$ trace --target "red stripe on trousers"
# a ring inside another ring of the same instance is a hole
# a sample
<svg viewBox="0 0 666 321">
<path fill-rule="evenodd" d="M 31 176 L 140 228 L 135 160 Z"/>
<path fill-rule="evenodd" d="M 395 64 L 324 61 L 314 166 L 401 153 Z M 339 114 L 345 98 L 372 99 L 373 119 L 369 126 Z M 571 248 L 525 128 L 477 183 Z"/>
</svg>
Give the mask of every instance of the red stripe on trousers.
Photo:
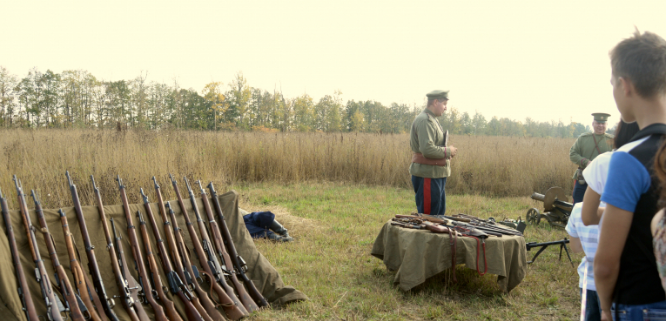
<svg viewBox="0 0 666 321">
<path fill-rule="evenodd" d="M 423 214 L 430 214 L 431 212 L 431 179 L 429 178 L 424 178 L 423 184 L 424 212 Z"/>
</svg>

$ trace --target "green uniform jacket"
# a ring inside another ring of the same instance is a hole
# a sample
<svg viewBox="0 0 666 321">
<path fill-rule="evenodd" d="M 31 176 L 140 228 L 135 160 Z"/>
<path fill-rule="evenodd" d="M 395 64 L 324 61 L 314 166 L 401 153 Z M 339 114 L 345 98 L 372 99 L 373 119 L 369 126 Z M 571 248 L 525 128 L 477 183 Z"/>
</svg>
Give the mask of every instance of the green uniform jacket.
<svg viewBox="0 0 666 321">
<path fill-rule="evenodd" d="M 612 150 L 612 141 L 614 136 L 610 134 L 597 135 L 593 133 L 589 132 L 581 134 L 573 145 L 570 150 L 570 160 L 580 168 L 583 169 L 600 154 L 599 152 L 604 153 Z M 577 170 L 574 174 L 573 179 L 577 181 Z M 595 139 L 600 150 L 598 152 L 595 145 Z"/>
<path fill-rule="evenodd" d="M 411 163 L 409 170 L 410 175 L 427 178 L 442 178 L 450 176 L 450 157 L 451 153 L 450 149 L 444 146 L 444 133 L 440 124 L 432 112 L 426 108 L 425 110 L 416 117 L 412 125 L 410 135 L 410 147 L 414 153 L 421 153 L 424 157 L 432 159 L 439 159 L 446 158 L 446 166 L 422 165 L 424 164 Z"/>
</svg>

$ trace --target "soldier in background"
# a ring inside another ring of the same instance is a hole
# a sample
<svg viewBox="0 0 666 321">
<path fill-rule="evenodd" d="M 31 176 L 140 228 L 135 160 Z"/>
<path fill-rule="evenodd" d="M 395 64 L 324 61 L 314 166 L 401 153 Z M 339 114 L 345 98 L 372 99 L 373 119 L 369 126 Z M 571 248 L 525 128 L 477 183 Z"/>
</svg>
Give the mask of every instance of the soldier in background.
<svg viewBox="0 0 666 321">
<path fill-rule="evenodd" d="M 436 90 L 427 94 L 428 101 L 426 109 L 417 116 L 412 125 L 410 135 L 410 146 L 413 152 L 412 162 L 409 169 L 412 179 L 418 213 L 434 215 L 444 215 L 446 210 L 445 187 L 446 180 L 450 173 L 450 159 L 457 154 L 457 148 L 452 146 L 446 146 L 446 135 L 437 118 L 447 110 L 448 91 Z"/>
<path fill-rule="evenodd" d="M 588 186 L 584 179 L 582 172 L 592 160 L 601 154 L 613 149 L 612 143 L 613 135 L 605 133 L 606 129 L 606 121 L 610 115 L 605 113 L 593 113 L 594 119 L 592 124 L 594 132 L 581 134 L 573 145 L 570 150 L 570 160 L 579 167 L 574 174 L 573 178 L 575 182 L 573 193 L 573 203 L 583 202 L 583 197 Z"/>
</svg>

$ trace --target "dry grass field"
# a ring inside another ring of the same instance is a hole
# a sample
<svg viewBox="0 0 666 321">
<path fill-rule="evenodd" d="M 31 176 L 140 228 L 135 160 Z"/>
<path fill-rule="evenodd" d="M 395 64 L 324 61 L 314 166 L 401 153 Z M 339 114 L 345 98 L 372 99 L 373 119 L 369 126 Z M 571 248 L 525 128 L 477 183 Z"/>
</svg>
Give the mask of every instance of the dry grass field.
<svg viewBox="0 0 666 321">
<path fill-rule="evenodd" d="M 283 184 L 310 181 L 342 182 L 410 188 L 411 184 L 408 170 L 411 154 L 408 135 L 344 134 L 319 134 L 243 132 L 148 131 L 76 130 L 0 130 L 0 189 L 9 191 L 13 189 L 12 174 L 21 179 L 25 188 L 40 190 L 46 207 L 66 206 L 70 203 L 64 172 L 69 170 L 82 193 L 82 202 L 92 204 L 89 175 L 95 175 L 98 184 L 109 187 L 113 186 L 115 176 L 120 175 L 130 189 L 149 182 L 153 174 L 165 181 L 168 174 L 212 181 L 221 187 L 241 182 L 274 182 Z M 490 196 L 528 196 L 534 191 L 543 192 L 551 186 L 561 186 L 570 193 L 574 166 L 569 160 L 568 155 L 573 139 L 466 136 L 453 136 L 449 142 L 459 148 L 459 153 L 452 161 L 452 175 L 447 181 L 446 191 L 450 194 L 476 194 Z M 109 196 L 108 201 L 112 202 L 116 196 Z M 115 188 L 101 188 L 111 191 Z"/>
<path fill-rule="evenodd" d="M 17 208 L 12 176 L 16 174 L 22 181 L 25 189 L 37 189 L 46 208 L 72 205 L 65 174 L 69 169 L 78 188 L 84 205 L 94 204 L 89 175 L 93 174 L 102 191 L 105 204 L 110 205 L 119 202 L 114 177 L 120 175 L 128 189 L 130 202 L 139 203 L 138 187 L 150 187 L 153 174 L 166 183 L 168 174 L 215 182 L 219 193 L 233 188 L 241 194 L 241 207 L 250 210 L 272 210 L 296 238 L 296 242 L 285 244 L 257 241 L 258 248 L 276 268 L 285 281 L 309 296 L 310 300 L 258 312 L 250 320 L 576 320 L 579 308 L 576 270 L 567 262 L 557 262 L 557 249 L 549 248 L 530 266 L 522 283 L 508 295 L 500 292 L 494 275 L 477 276 L 474 271 L 458 266 L 458 283 L 452 284 L 444 272 L 405 294 L 393 285 L 394 273 L 387 270 L 383 263 L 370 255 L 372 245 L 383 224 L 396 213 L 410 213 L 414 207 L 408 168 L 410 156 L 407 135 L 224 133 L 184 131 L 128 131 L 124 132 L 92 130 L 0 130 L 0 188 L 8 197 L 10 208 Z M 453 162 L 452 176 L 447 182 L 447 209 L 449 213 L 464 213 L 486 218 L 523 217 L 528 208 L 542 206 L 528 197 L 534 191 L 543 192 L 551 186 L 563 186 L 569 193 L 574 165 L 568 161 L 568 151 L 574 140 L 525 138 L 452 136 L 451 143 L 460 150 Z M 526 241 L 546 242 L 561 239 L 567 235 L 562 229 L 528 226 L 525 235 Z M 164 188 L 165 199 L 175 199 L 172 189 Z M 581 255 L 573 255 L 576 266 Z"/>
</svg>

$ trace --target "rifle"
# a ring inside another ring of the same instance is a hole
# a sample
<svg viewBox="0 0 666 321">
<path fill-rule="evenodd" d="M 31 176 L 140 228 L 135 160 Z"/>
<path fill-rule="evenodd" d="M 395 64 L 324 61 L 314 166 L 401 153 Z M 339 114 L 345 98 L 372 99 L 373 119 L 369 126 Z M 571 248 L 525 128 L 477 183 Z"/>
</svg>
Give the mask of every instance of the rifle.
<svg viewBox="0 0 666 321">
<path fill-rule="evenodd" d="M 25 198 L 20 181 L 19 181 L 14 174 L 13 178 L 18 196 L 19 208 L 22 215 L 24 225 L 28 237 L 28 241 L 33 259 L 36 265 L 35 272 L 36 281 L 40 284 L 41 291 L 45 301 L 48 319 L 52 321 L 61 321 L 63 320 L 60 312 L 65 312 L 66 310 L 58 296 L 54 294 L 49 277 L 40 254 L 37 244 L 36 237 L 34 232 L 35 228 L 32 226 Z M 54 308 L 53 304 L 57 304 Z"/>
<path fill-rule="evenodd" d="M 146 224 L 140 211 L 137 211 L 137 215 L 140 225 L 140 229 L 146 253 L 146 258 L 148 262 L 150 273 L 154 291 L 153 295 L 156 299 L 160 299 L 164 305 L 168 318 L 173 321 L 183 321 L 182 319 L 176 310 L 173 302 L 165 294 L 159 273 L 159 268 L 155 260 L 152 250 L 149 237 L 147 231 Z"/>
<path fill-rule="evenodd" d="M 90 285 L 91 283 L 85 275 L 78 259 L 78 252 L 76 252 L 76 248 L 73 244 L 74 240 L 73 236 L 70 232 L 67 219 L 61 208 L 58 212 L 60 216 L 67 250 L 70 261 L 70 268 L 74 277 L 75 283 L 83 301 L 87 307 L 93 320 L 108 320 L 104 314 L 98 314 L 95 310 L 95 306 L 91 300 L 91 296 L 96 295 L 94 291 L 90 291 Z M 97 304 L 101 308 L 101 304 Z"/>
<path fill-rule="evenodd" d="M 107 243 L 107 249 L 111 258 L 112 268 L 116 277 L 116 282 L 118 287 L 122 292 L 122 296 L 115 296 L 123 299 L 123 303 L 132 321 L 150 321 L 138 298 L 141 287 L 137 285 L 136 281 L 128 271 L 122 246 L 121 237 L 116 234 L 115 226 L 112 221 L 113 232 L 117 246 L 115 248 L 108 228 L 107 221 L 102 201 L 101 194 L 96 184 L 93 176 L 91 174 L 91 179 L 97 202 L 98 210 L 102 224 Z"/>
<path fill-rule="evenodd" d="M 249 295 L 243 285 L 238 280 L 233 270 L 233 266 L 230 260 L 224 259 L 221 265 L 214 251 L 216 246 L 221 259 L 224 248 L 218 248 L 217 239 L 215 244 L 211 242 L 208 230 L 204 222 L 201 217 L 194 195 L 188 180 L 185 176 L 184 178 L 192 206 L 197 222 L 203 243 L 203 246 L 209 259 L 209 266 L 211 261 L 214 264 L 210 267 L 216 272 L 215 276 L 218 282 L 223 279 L 226 285 L 225 276 L 228 276 L 235 288 L 242 303 L 248 312 L 253 312 L 259 309 L 256 304 Z M 231 296 L 233 293 L 233 289 L 229 288 L 226 292 Z M 221 237 L 219 239 L 221 242 Z"/>
<path fill-rule="evenodd" d="M 208 199 L 200 183 L 201 194 L 205 209 L 211 223 L 211 227 L 214 235 L 218 233 L 215 232 L 221 232 L 221 238 L 224 243 L 219 246 L 223 248 L 225 244 L 228 251 L 228 257 L 225 257 L 225 262 L 229 257 L 232 263 L 227 262 L 227 266 L 234 266 L 236 274 L 240 275 L 250 295 L 258 305 L 260 307 L 265 307 L 269 305 L 266 300 L 246 274 L 247 267 L 246 263 L 236 250 L 235 245 L 231 236 L 222 211 L 217 194 L 211 181 L 208 186 L 212 197 L 214 209 L 217 214 L 220 223 L 219 227 L 212 225 L 217 225 L 214 218 Z M 220 236 L 215 236 L 216 241 Z"/>
<path fill-rule="evenodd" d="M 127 198 L 125 188 L 119 176 L 115 179 L 117 180 L 123 205 L 123 210 L 128 224 L 127 229 L 132 248 L 132 252 L 139 274 L 139 281 L 144 291 L 144 297 L 153 308 L 155 315 L 155 319 L 159 321 L 164 321 L 168 320 L 163 308 L 156 301 L 152 294 L 153 290 L 145 267 L 143 258 L 133 222 L 130 212 L 128 199 Z"/>
<path fill-rule="evenodd" d="M 574 265 L 567 248 L 566 245 L 570 241 L 565 237 L 563 240 L 547 242 L 540 243 L 534 242 L 526 243 L 526 248 L 528 252 L 535 247 L 541 247 L 534 256 L 531 261 L 526 262 L 529 264 L 533 263 L 536 259 L 548 246 L 553 245 L 560 245 L 560 250 L 559 259 L 561 262 L 562 254 L 563 249 L 566 253 L 573 268 Z"/>
<path fill-rule="evenodd" d="M 89 263 L 88 265 L 95 291 L 99 296 L 100 302 L 107 316 L 113 321 L 120 321 L 112 309 L 115 304 L 114 300 L 108 297 L 106 291 L 96 258 L 94 251 L 94 247 L 91 242 L 86 223 L 82 211 L 77 189 L 72 180 L 68 171 L 66 171 L 66 175 L 69 185 L 75 210 L 81 231 Z"/>
<path fill-rule="evenodd" d="M 177 281 L 180 288 L 189 295 L 193 304 L 203 319 L 207 321 L 213 321 L 213 316 L 215 321 L 224 320 L 222 314 L 217 310 L 215 305 L 208 296 L 208 294 L 193 280 L 193 276 L 198 277 L 198 271 L 195 266 L 191 265 L 187 252 L 188 252 L 178 228 L 178 226 L 172 211 L 171 216 L 173 220 L 173 228 L 176 234 L 175 239 L 173 233 L 169 227 L 170 223 L 167 217 L 161 192 L 160 187 L 153 176 L 158 201 L 158 205 L 164 222 L 164 229 L 174 262 L 175 269 L 177 273 L 173 279 Z M 183 280 L 189 284 L 199 297 L 190 293 L 188 287 L 183 284 Z M 168 262 L 168 255 L 163 256 Z"/>
<path fill-rule="evenodd" d="M 171 175 L 172 184 L 175 190 L 180 208 L 185 219 L 188 231 L 201 265 L 208 276 L 215 276 L 215 279 L 210 282 L 213 288 L 224 306 L 232 308 L 235 306 L 244 316 L 249 314 L 244 305 L 239 301 L 231 287 L 227 284 L 220 266 L 212 250 L 210 240 L 203 237 L 208 235 L 202 233 L 202 240 L 200 240 L 195 231 L 183 202 L 176 180 Z M 172 217 L 175 225 L 175 218 Z M 229 301 L 225 300 L 229 297 Z M 174 224 L 174 231 L 176 227 Z"/>
<path fill-rule="evenodd" d="M 169 257 L 162 240 L 151 208 L 147 197 L 141 188 L 141 194 L 144 200 L 144 206 L 149 220 L 156 238 L 156 242 L 158 249 L 158 254 L 161 258 L 163 268 L 166 274 L 171 293 L 178 296 L 184 304 L 189 321 L 202 321 L 204 320 L 192 301 L 197 300 L 182 282 L 178 275 L 173 269 Z M 147 252 L 151 252 L 149 248 L 150 246 L 148 238 L 148 233 L 141 218 L 141 230 Z M 173 241 L 167 234 L 167 241 L 171 247 Z M 166 230 L 169 222 L 164 219 Z"/>
<path fill-rule="evenodd" d="M 81 321 L 89 319 L 91 317 L 90 313 L 78 295 L 74 292 L 68 277 L 59 261 L 52 236 L 49 231 L 45 220 L 41 203 L 33 190 L 31 190 L 31 195 L 34 201 L 36 214 L 41 226 L 41 231 L 48 249 L 55 272 L 54 276 L 56 280 L 56 284 L 60 284 L 60 291 L 64 298 L 65 298 L 70 310 L 70 315 L 73 321 Z M 88 313 L 87 314 L 84 320 L 84 313 Z"/>
<path fill-rule="evenodd" d="M 28 321 L 37 321 L 39 320 L 27 282 L 20 259 L 13 229 L 11 223 L 7 201 L 3 196 L 0 189 L 0 205 L 3 218 L 5 222 L 7 235 L 17 278 L 17 283 L 18 287 L 17 290 L 22 303 L 25 314 Z"/>
</svg>

